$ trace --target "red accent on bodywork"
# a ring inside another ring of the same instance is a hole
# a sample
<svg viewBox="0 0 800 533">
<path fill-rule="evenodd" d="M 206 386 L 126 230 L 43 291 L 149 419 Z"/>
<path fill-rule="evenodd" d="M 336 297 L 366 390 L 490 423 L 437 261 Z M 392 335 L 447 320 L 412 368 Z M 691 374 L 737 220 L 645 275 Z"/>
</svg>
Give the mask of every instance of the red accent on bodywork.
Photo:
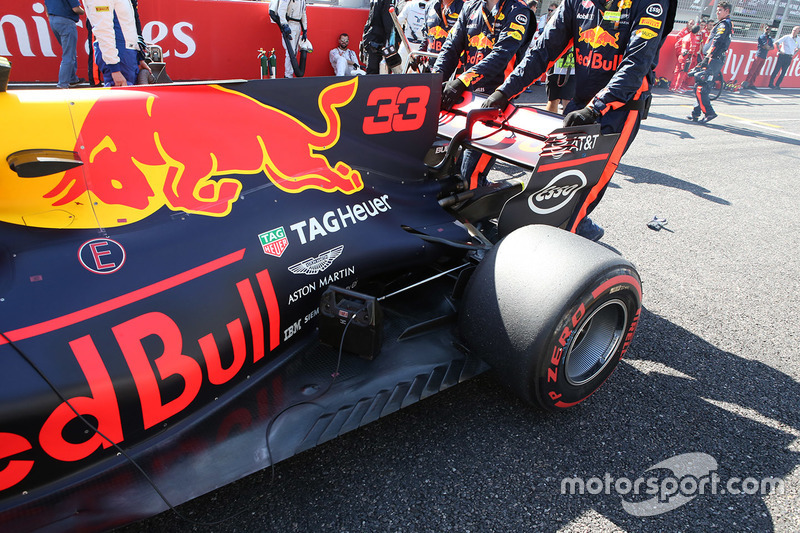
<svg viewBox="0 0 800 533">
<path fill-rule="evenodd" d="M 43 322 L 5 333 L 5 337 L 0 337 L 0 345 L 30 338 L 50 332 L 82 322 L 152 296 L 193 280 L 241 260 L 246 250 L 242 249 L 232 253 L 156 283 L 81 310 Z"/>
<path fill-rule="evenodd" d="M 116 393 L 111 378 L 91 337 L 87 335 L 70 342 L 70 346 L 87 380 L 91 395 L 72 398 L 58 406 L 44 423 L 40 432 L 40 444 L 45 452 L 56 459 L 63 461 L 77 461 L 87 457 L 101 446 L 106 449 L 114 443 L 120 443 L 124 438 Z M 92 433 L 89 439 L 81 443 L 68 442 L 63 436 L 64 427 L 77 417 L 73 409 L 85 416 L 89 415 L 96 418 L 98 431 Z"/>
<path fill-rule="evenodd" d="M 262 294 L 264 298 L 268 313 L 268 319 L 270 331 L 270 350 L 277 348 L 280 342 L 280 315 L 279 306 L 272 282 L 268 270 L 263 270 L 256 275 Z"/>
</svg>

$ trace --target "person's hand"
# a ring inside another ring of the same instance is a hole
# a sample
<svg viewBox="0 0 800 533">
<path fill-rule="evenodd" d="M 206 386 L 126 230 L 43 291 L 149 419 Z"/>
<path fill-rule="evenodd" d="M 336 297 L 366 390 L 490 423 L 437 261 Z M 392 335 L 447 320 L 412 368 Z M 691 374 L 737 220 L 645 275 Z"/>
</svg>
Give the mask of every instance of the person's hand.
<svg viewBox="0 0 800 533">
<path fill-rule="evenodd" d="M 307 31 L 308 30 L 304 29 L 301 31 L 301 35 L 304 40 L 307 40 Z"/>
<path fill-rule="evenodd" d="M 456 78 L 448 82 L 443 83 L 442 91 L 441 110 L 448 110 L 452 108 L 459 99 L 461 95 L 467 88 L 460 79 Z"/>
<path fill-rule="evenodd" d="M 600 116 L 600 113 L 592 106 L 590 105 L 582 109 L 571 112 L 565 116 L 563 123 L 565 127 L 585 125 L 595 123 Z"/>
<path fill-rule="evenodd" d="M 143 60 L 140 60 L 139 63 L 139 68 L 142 70 L 147 70 L 151 72 L 152 74 L 152 70 L 149 66 L 148 63 Z"/>
<path fill-rule="evenodd" d="M 287 24 L 282 24 L 281 27 L 281 32 L 282 32 L 284 36 L 289 37 L 291 36 L 291 29 L 289 25 Z"/>
<path fill-rule="evenodd" d="M 698 66 L 701 68 L 707 68 L 709 65 L 709 60 L 706 56 L 706 58 L 704 58 Z"/>
<path fill-rule="evenodd" d="M 113 81 L 115 86 L 127 86 L 127 82 L 124 76 L 121 72 L 117 71 L 111 73 Z"/>
<path fill-rule="evenodd" d="M 509 105 L 509 101 L 506 95 L 500 90 L 496 90 L 485 100 L 481 107 L 484 108 L 499 108 L 502 112 Z"/>
</svg>

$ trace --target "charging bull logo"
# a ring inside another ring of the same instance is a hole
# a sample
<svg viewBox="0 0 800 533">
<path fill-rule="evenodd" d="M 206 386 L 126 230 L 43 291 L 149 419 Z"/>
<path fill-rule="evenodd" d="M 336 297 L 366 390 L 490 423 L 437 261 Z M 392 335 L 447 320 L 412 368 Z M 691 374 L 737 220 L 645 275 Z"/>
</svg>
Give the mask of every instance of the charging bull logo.
<svg viewBox="0 0 800 533">
<path fill-rule="evenodd" d="M 431 39 L 438 40 L 444 40 L 448 36 L 448 32 L 440 26 L 434 26 L 428 29 L 428 35 Z"/>
<path fill-rule="evenodd" d="M 295 193 L 310 189 L 351 194 L 364 188 L 360 173 L 341 161 L 332 166 L 326 157 L 318 153 L 334 146 L 339 140 L 342 125 L 338 110 L 352 101 L 357 89 L 357 78 L 326 87 L 319 95 L 318 105 L 326 124 L 325 131 L 314 131 L 294 116 L 244 95 L 218 86 L 182 87 L 164 87 L 155 95 L 148 92 L 131 91 L 126 94 L 103 95 L 91 108 L 81 129 L 75 149 L 87 154 L 88 165 L 67 171 L 61 180 L 44 198 L 54 198 L 53 206 L 63 206 L 77 201 L 89 190 L 100 211 L 108 207 L 120 223 L 141 218 L 165 205 L 173 210 L 212 216 L 226 216 L 241 192 L 243 183 L 227 175 L 265 173 L 275 186 L 286 192 Z M 117 215 L 127 210 L 140 212 L 122 219 Z"/>
<path fill-rule="evenodd" d="M 610 46 L 614 48 L 618 48 L 618 41 L 619 35 L 612 35 L 599 26 L 580 32 L 579 42 L 584 42 L 595 49 L 605 46 Z"/>
<path fill-rule="evenodd" d="M 482 32 L 476 35 L 469 37 L 468 42 L 468 46 L 476 48 L 474 49 L 480 50 L 493 47 L 493 41 Z"/>
</svg>

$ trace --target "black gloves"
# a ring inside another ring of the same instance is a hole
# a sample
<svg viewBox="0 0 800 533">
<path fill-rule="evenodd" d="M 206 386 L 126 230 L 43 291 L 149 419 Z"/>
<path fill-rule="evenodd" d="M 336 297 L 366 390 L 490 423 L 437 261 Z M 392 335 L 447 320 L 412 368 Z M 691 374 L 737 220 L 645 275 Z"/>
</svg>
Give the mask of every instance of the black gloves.
<svg viewBox="0 0 800 533">
<path fill-rule="evenodd" d="M 457 78 L 443 84 L 442 91 L 441 110 L 448 110 L 452 108 L 459 99 L 461 95 L 467 88 L 462 81 Z"/>
<path fill-rule="evenodd" d="M 284 36 L 289 37 L 291 36 L 291 29 L 289 25 L 287 24 L 282 24 L 281 27 L 281 32 L 282 32 Z"/>
<path fill-rule="evenodd" d="M 563 123 L 565 127 L 573 126 L 577 126 L 595 123 L 600 116 L 600 113 L 592 106 L 590 105 L 580 110 L 573 111 L 566 115 Z"/>
<path fill-rule="evenodd" d="M 502 112 L 508 106 L 509 102 L 508 98 L 504 93 L 499 90 L 496 90 L 485 100 L 481 107 L 484 108 L 499 108 Z"/>
<path fill-rule="evenodd" d="M 302 38 L 307 40 L 307 31 L 306 29 L 302 29 L 301 34 Z"/>
<path fill-rule="evenodd" d="M 698 66 L 701 68 L 707 68 L 709 65 L 709 60 L 707 57 L 703 59 Z"/>
</svg>

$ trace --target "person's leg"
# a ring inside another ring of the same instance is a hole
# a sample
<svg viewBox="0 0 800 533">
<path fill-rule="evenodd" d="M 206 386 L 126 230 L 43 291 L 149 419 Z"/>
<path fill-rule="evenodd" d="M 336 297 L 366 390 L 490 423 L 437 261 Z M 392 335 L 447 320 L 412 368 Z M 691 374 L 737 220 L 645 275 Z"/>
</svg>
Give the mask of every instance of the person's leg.
<svg viewBox="0 0 800 533">
<path fill-rule="evenodd" d="M 76 71 L 77 67 L 77 57 L 76 53 L 77 41 L 77 29 L 75 23 L 66 17 L 50 16 L 50 25 L 54 35 L 59 42 L 62 48 L 62 58 L 59 69 L 58 80 L 57 86 L 63 88 L 68 88 L 71 83 L 77 81 Z"/>
<path fill-rule="evenodd" d="M 780 54 L 778 57 L 778 63 L 781 69 L 779 76 L 775 83 L 775 88 L 779 88 L 789 67 L 791 63 L 792 56 L 787 54 Z"/>
<path fill-rule="evenodd" d="M 462 159 L 460 169 L 462 177 L 467 180 L 470 189 L 488 184 L 487 176 L 493 165 L 495 160 L 493 157 L 477 150 L 465 149 L 462 154 Z"/>
<path fill-rule="evenodd" d="M 334 68 L 336 76 L 343 76 L 347 75 L 347 59 L 341 56 L 339 56 L 336 61 L 336 64 Z"/>
<path fill-rule="evenodd" d="M 368 44 L 367 51 L 367 61 L 366 70 L 367 74 L 380 74 L 380 63 L 382 59 L 381 51 Z"/>
<path fill-rule="evenodd" d="M 774 81 L 780 70 L 780 56 L 779 54 L 770 77 L 769 86 L 770 88 L 774 88 Z"/>
</svg>

